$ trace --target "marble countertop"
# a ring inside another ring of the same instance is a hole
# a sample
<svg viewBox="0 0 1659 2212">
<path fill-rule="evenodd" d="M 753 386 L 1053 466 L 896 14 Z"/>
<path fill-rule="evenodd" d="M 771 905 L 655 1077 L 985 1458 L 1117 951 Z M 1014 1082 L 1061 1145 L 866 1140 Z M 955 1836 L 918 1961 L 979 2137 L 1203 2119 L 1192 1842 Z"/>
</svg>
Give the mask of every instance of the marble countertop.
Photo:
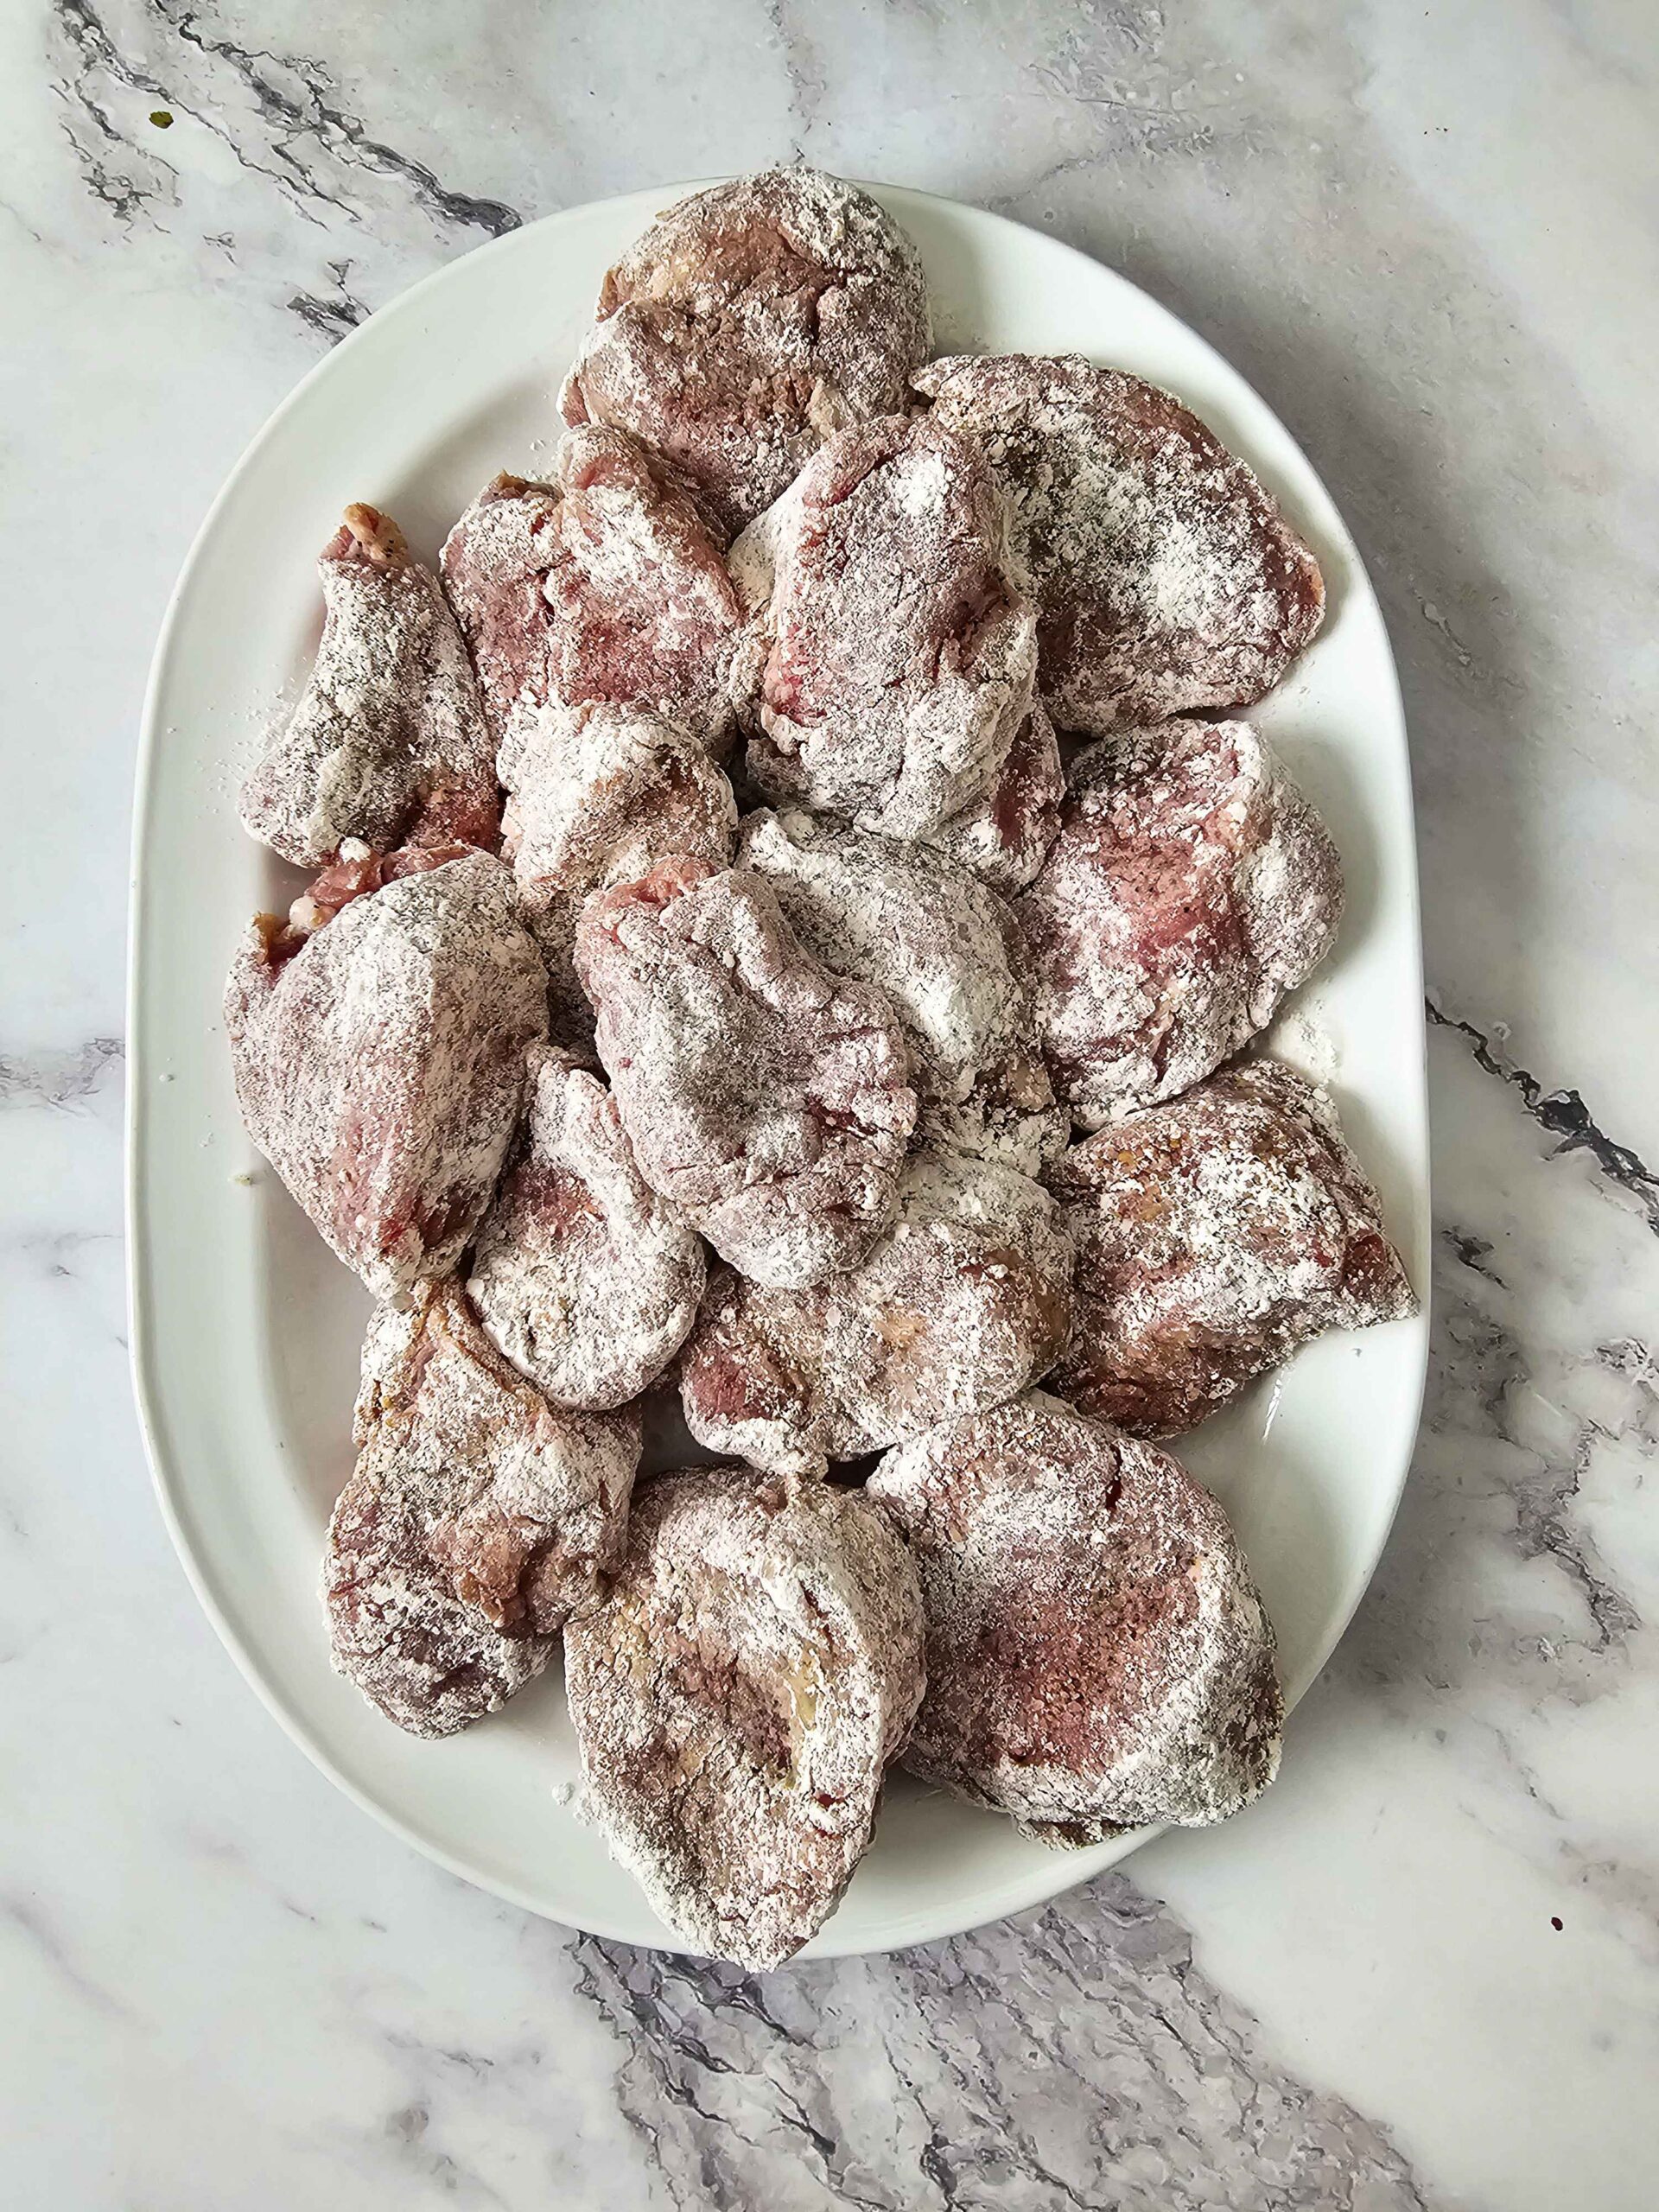
<svg viewBox="0 0 1659 2212">
<path fill-rule="evenodd" d="M 1642 0 L 1467 0 L 1423 9 L 1218 0 L 1167 10 L 1114 0 L 702 0 L 583 9 L 512 0 L 320 9 L 291 0 L 23 0 L 0 14 L 5 651 L 0 663 L 9 888 L 0 1054 L 0 2119 L 9 2202 L 71 2212 L 438 2207 L 1324 2208 L 1646 2208 L 1659 2170 L 1659 1522 L 1654 1495 L 1659 1233 L 1654 750 L 1659 44 Z M 121 1247 L 122 963 L 133 737 L 152 637 L 189 535 L 238 451 L 288 387 L 348 327 L 434 265 L 537 213 L 655 181 L 757 165 L 792 155 L 984 203 L 1063 236 L 1120 268 L 1212 338 L 1292 425 L 1350 518 L 1383 597 L 1407 689 L 1421 818 L 1436 1172 L 1436 1323 L 1427 1422 L 1403 1511 L 1370 1597 L 1294 1726 L 1279 1786 L 1225 1830 L 1165 1841 L 1050 1908 L 942 1946 L 756 1978 L 613 1946 L 528 1919 L 420 1860 L 340 1797 L 262 1714 L 194 1605 L 154 1509 L 128 1389 Z"/>
</svg>

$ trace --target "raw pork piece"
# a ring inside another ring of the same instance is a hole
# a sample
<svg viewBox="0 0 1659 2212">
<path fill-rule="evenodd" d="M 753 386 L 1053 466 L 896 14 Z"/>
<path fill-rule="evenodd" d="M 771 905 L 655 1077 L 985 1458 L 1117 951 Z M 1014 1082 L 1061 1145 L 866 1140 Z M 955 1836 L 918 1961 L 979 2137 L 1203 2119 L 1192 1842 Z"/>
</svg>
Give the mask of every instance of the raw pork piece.
<svg viewBox="0 0 1659 2212">
<path fill-rule="evenodd" d="M 651 708 L 684 724 L 712 753 L 724 753 L 732 735 L 731 664 L 740 619 L 720 540 L 698 499 L 676 472 L 621 432 L 594 428 L 571 433 L 560 443 L 554 485 L 498 475 L 454 526 L 442 552 L 443 577 L 474 653 L 485 709 L 498 746 L 506 745 L 518 714 L 552 705 L 600 704 Z"/>
<path fill-rule="evenodd" d="M 1102 741 L 1073 762 L 1060 831 L 1035 882 L 1014 905 L 1035 970 L 1037 1020 L 1055 1088 L 1077 1122 L 1091 1130 L 1135 1108 L 1176 1096 L 1204 1078 L 1268 1023 L 1285 995 L 1304 981 L 1332 948 L 1344 905 L 1340 862 L 1324 825 L 1260 738 L 1244 723 L 1179 720 Z"/>
<path fill-rule="evenodd" d="M 912 1160 L 901 1185 L 896 1223 L 861 1265 L 807 1291 L 767 1289 L 718 1269 L 681 1363 L 681 1391 L 687 1425 L 701 1444 L 779 1472 L 823 1475 L 830 1460 L 854 1459 L 1016 1395 L 1048 1370 L 1068 1340 L 1073 1250 L 1053 1204 L 1029 1177 L 981 1160 L 924 1153 Z"/>
<path fill-rule="evenodd" d="M 524 925 L 511 873 L 500 861 L 474 851 L 390 879 L 333 908 L 313 899 L 301 906 L 322 919 L 309 933 L 260 916 L 232 965 L 224 1009 L 238 1103 L 251 1137 L 333 1249 L 378 1297 L 397 1300 L 419 1281 L 453 1271 L 492 1195 L 525 1094 L 525 1052 L 546 1034 L 546 974 Z"/>
<path fill-rule="evenodd" d="M 920 1567 L 927 1631 L 927 1691 L 901 1761 L 915 1774 L 1013 1817 L 1023 1831 L 1052 1846 L 1095 1842 L 1146 1824 L 1206 1825 L 1225 1818 L 1260 1794 L 1277 1770 L 1284 1711 L 1272 1629 L 1233 1533 L 1218 1504 L 1167 1453 L 1085 1418 L 1041 1391 L 992 1411 L 950 1423 L 887 1455 L 871 1477 L 865 1494 L 891 1512 Z"/>
<path fill-rule="evenodd" d="M 359 505 L 346 508 L 344 522 L 319 559 L 327 613 L 314 670 L 296 713 L 242 787 L 240 810 L 246 830 L 291 862 L 313 868 L 331 860 L 348 840 L 385 849 L 404 843 L 494 844 L 499 806 L 492 743 L 466 646 L 435 575 L 413 558 L 396 523 L 375 508 Z"/>
<path fill-rule="evenodd" d="M 760 811 L 743 820 L 738 863 L 765 877 L 800 940 L 828 969 L 874 986 L 893 1003 L 910 1044 L 925 1141 L 990 1158 L 1033 1175 L 1065 1146 L 1069 1118 L 1057 1104 L 1038 1044 L 1025 950 L 1008 910 L 983 881 L 931 848 L 842 827 L 800 810 Z"/>
<path fill-rule="evenodd" d="M 741 179 L 689 197 L 660 216 L 605 277 L 592 330 L 560 396 L 569 422 L 611 423 L 632 432 L 676 462 L 701 486 L 734 531 L 780 496 L 824 438 L 849 423 L 903 409 L 908 374 L 928 350 L 926 282 L 912 243 L 871 197 L 836 178 L 798 166 Z"/>
<path fill-rule="evenodd" d="M 932 416 L 978 440 L 1012 505 L 1014 551 L 1039 609 L 1039 690 L 1060 730 L 1093 735 L 1185 711 L 1251 703 L 1270 690 L 1319 628 L 1325 589 L 1316 559 L 1249 468 L 1174 397 L 1137 378 L 1071 357 L 956 357 L 928 364 L 913 382 L 933 403 Z"/>
<path fill-rule="evenodd" d="M 599 1411 L 625 1404 L 653 1382 L 677 1353 L 696 1316 L 707 1275 L 702 1248 L 696 1234 L 641 1178 L 613 1100 L 601 1081 L 555 1052 L 534 1057 L 531 1108 L 519 1152 L 476 1236 L 467 1287 L 490 1338 L 555 1406 Z"/>
<path fill-rule="evenodd" d="M 589 893 L 639 878 L 668 855 L 680 853 L 723 866 L 731 857 L 738 814 L 729 782 L 694 735 L 647 709 L 589 704 L 527 712 L 518 718 L 500 754 L 500 772 L 509 794 L 503 848 L 515 867 L 529 924 L 547 961 L 556 1026 L 560 1039 L 584 1055 L 591 1052 L 593 1016 L 574 970 L 576 919 Z"/>
<path fill-rule="evenodd" d="M 391 1719 L 417 1736 L 445 1737 L 494 1709 L 542 1669 L 569 1613 L 594 1597 L 623 1554 L 629 1496 L 641 1448 L 637 1412 L 593 1417 L 558 1413 L 490 1344 L 454 1281 L 424 1286 L 411 1310 L 378 1309 L 368 1331 L 354 1429 L 360 1457 L 332 1517 L 323 1584 L 336 1667 Z"/>
<path fill-rule="evenodd" d="M 1415 1313 L 1416 1303 L 1398 1256 L 1382 1230 L 1378 1198 L 1344 1142 L 1329 1096 L 1288 1068 L 1266 1059 L 1225 1071 L 1176 1102 L 1135 1115 L 1071 1149 L 1051 1173 L 1079 1252 L 1075 1338 L 1052 1386 L 1080 1407 L 1141 1435 L 1176 1435 L 1228 1403 L 1249 1382 L 1327 1329 L 1361 1327 Z"/>
<path fill-rule="evenodd" d="M 882 1513 L 858 1493 L 812 1484 L 794 1492 L 747 1469 L 725 1467 L 667 1474 L 642 1486 L 634 1501 L 626 1558 L 605 1601 L 570 1622 L 565 1633 L 566 1681 L 580 1748 L 588 1807 L 671 1929 L 696 1948 L 753 1968 L 773 1967 L 794 1954 L 828 1918 L 870 1840 L 885 1765 L 903 1738 L 922 1692 L 921 1612 L 915 1567 Z"/>
<path fill-rule="evenodd" d="M 862 1258 L 888 1223 L 916 1109 L 903 1033 L 889 1002 L 872 987 L 830 975 L 799 943 L 763 879 L 679 857 L 663 862 L 640 882 L 594 895 L 585 909 L 577 936 L 577 970 L 597 1013 L 596 1043 L 642 1174 L 700 1229 L 721 1255 L 754 1280 L 783 1287 L 808 1287 Z"/>
<path fill-rule="evenodd" d="M 780 503 L 749 528 L 732 552 L 732 571 L 751 623 L 734 682 L 749 697 L 748 775 L 772 798 L 846 815 L 857 827 L 922 838 L 988 799 L 1003 779 L 1014 741 L 1031 713 L 1035 664 L 1034 614 L 1007 567 L 1005 507 L 974 444 L 938 424 L 891 416 L 845 431 L 826 443 Z"/>
</svg>

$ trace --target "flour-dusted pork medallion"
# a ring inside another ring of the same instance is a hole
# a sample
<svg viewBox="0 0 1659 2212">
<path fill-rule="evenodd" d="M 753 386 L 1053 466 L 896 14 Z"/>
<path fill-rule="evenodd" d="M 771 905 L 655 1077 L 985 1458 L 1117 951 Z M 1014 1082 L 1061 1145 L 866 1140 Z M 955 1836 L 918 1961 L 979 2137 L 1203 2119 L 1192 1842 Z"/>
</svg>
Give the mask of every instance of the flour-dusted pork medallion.
<svg viewBox="0 0 1659 2212">
<path fill-rule="evenodd" d="M 590 703 L 553 709 L 520 719 L 502 751 L 501 762 L 507 791 L 509 853 L 522 886 L 539 883 L 580 899 L 597 888 L 639 877 L 669 853 L 682 853 L 722 866 L 731 855 L 738 815 L 729 781 L 686 728 L 646 708 Z"/>
<path fill-rule="evenodd" d="M 1007 566 L 1006 508 L 973 442 L 937 423 L 891 416 L 842 432 L 822 448 L 779 505 L 751 526 L 732 551 L 732 572 L 752 621 L 738 682 L 752 688 L 747 772 L 772 798 L 843 814 L 861 828 L 919 838 L 983 801 L 997 785 L 1033 701 L 1035 617 Z"/>
<path fill-rule="evenodd" d="M 562 487 L 501 472 L 486 485 L 451 530 L 441 551 L 442 580 L 470 650 L 493 741 L 499 748 L 521 706 L 534 709 L 547 704 L 554 689 L 550 613 L 543 588 L 548 572 L 564 556 Z"/>
<path fill-rule="evenodd" d="M 1332 948 L 1343 908 L 1341 864 L 1325 828 L 1266 745 L 1246 723 L 1180 720 L 1101 741 L 1073 762 L 1059 833 L 1034 884 L 1014 903 L 1034 969 L 1039 1027 L 1056 1090 L 1080 1125 L 1094 1130 L 1133 1109 L 1174 1096 L 1204 1078 L 1268 1024 L 1285 995 L 1303 982 Z"/>
<path fill-rule="evenodd" d="M 695 1232 L 641 1177 L 613 1100 L 601 1082 L 557 1052 L 533 1057 L 531 1109 L 518 1154 L 477 1235 L 467 1287 L 486 1332 L 499 1349 L 558 1407 L 601 1411 L 630 1402 L 659 1376 L 678 1350 L 696 1317 L 706 1274 L 702 1247 Z"/>
<path fill-rule="evenodd" d="M 984 797 L 926 834 L 926 842 L 975 872 L 995 890 L 1009 896 L 1026 887 L 1036 876 L 1058 832 L 1065 781 L 1059 747 L 1052 721 L 1039 702 L 1036 702 L 1017 734 L 1002 769 Z"/>
<path fill-rule="evenodd" d="M 730 784 L 695 734 L 650 709 L 590 703 L 527 711 L 518 716 L 500 753 L 500 774 L 508 791 L 504 849 L 514 867 L 530 926 L 547 961 L 557 1033 L 582 1051 L 591 1046 L 592 1014 L 575 976 L 573 959 L 576 920 L 590 892 L 639 878 L 668 855 L 687 855 L 721 867 L 731 858 L 738 815 Z"/>
<path fill-rule="evenodd" d="M 759 1282 L 804 1288 L 860 1261 L 887 1225 L 916 1109 L 903 1031 L 889 1001 L 868 984 L 833 975 L 801 944 L 766 881 L 750 872 L 675 857 L 637 882 L 593 896 L 577 932 L 576 967 L 596 1013 L 596 1045 L 642 1174 L 699 1228 L 722 1257 Z"/>
<path fill-rule="evenodd" d="M 1135 1115 L 1071 1149 L 1050 1173 L 1078 1249 L 1075 1336 L 1053 1387 L 1081 1408 L 1143 1436 L 1176 1435 L 1228 1403 L 1252 1380 L 1328 1329 L 1361 1327 L 1414 1313 L 1417 1306 L 1400 1259 L 1382 1230 L 1378 1198 L 1343 1139 L 1330 1097 L 1287 1066 L 1263 1059 L 1224 1071 L 1179 1101 Z"/>
<path fill-rule="evenodd" d="M 1041 1391 L 948 1425 L 888 1454 L 871 1476 L 866 1494 L 891 1514 L 920 1567 L 927 1631 L 927 1690 L 901 1762 L 915 1774 L 1011 1816 L 1026 1834 L 1054 1846 L 1093 1842 L 1152 1822 L 1202 1826 L 1224 1819 L 1257 1796 L 1277 1770 L 1283 1714 L 1273 1631 L 1234 1535 L 1218 1504 L 1166 1452 L 1087 1418 Z"/>
<path fill-rule="evenodd" d="M 632 432 L 688 473 L 734 531 L 780 496 L 824 438 L 848 424 L 903 409 L 908 374 L 929 347 L 925 277 L 912 243 L 874 200 L 851 184 L 802 166 L 739 179 L 689 197 L 664 213 L 606 275 L 591 331 L 560 395 L 567 421 L 610 423 Z"/>
<path fill-rule="evenodd" d="M 546 970 L 523 924 L 511 872 L 497 859 L 474 852 L 383 882 L 333 911 L 310 901 L 306 911 L 323 922 L 308 933 L 263 916 L 251 926 L 226 984 L 225 1015 L 238 1101 L 249 1135 L 334 1249 L 378 1297 L 393 1298 L 455 1267 L 492 1195 L 524 1098 L 526 1050 L 546 1034 Z"/>
<path fill-rule="evenodd" d="M 722 1467 L 667 1474 L 641 1486 L 634 1500 L 626 1558 L 604 1600 L 570 1621 L 565 1634 L 566 1681 L 581 1755 L 588 1808 L 671 1931 L 698 1949 L 753 1968 L 773 1967 L 799 1950 L 830 1914 L 870 1840 L 886 1764 L 902 1740 L 922 1693 L 922 1616 L 915 1567 L 883 1514 L 859 1493 L 817 1484 L 791 1488 L 743 1468 Z"/>
<path fill-rule="evenodd" d="M 829 969 L 875 986 L 894 1007 L 910 1044 L 925 1141 L 995 1159 L 1033 1174 L 1065 1144 L 1069 1118 L 1057 1103 L 1038 1042 L 1024 948 L 1006 905 L 969 871 L 931 848 L 853 830 L 792 810 L 754 812 L 743 820 L 738 863 L 766 878 L 800 940 Z"/>
<path fill-rule="evenodd" d="M 319 559 L 326 616 L 314 670 L 294 716 L 243 785 L 241 817 L 248 831 L 294 864 L 315 867 L 332 859 L 344 841 L 384 849 L 407 843 L 457 841 L 487 848 L 496 837 L 499 808 L 492 742 L 467 650 L 435 575 L 414 559 L 397 524 L 373 507 L 354 504 Z"/>
<path fill-rule="evenodd" d="M 498 475 L 455 525 L 442 551 L 442 575 L 474 656 L 486 708 L 498 745 L 505 742 L 518 710 L 587 702 L 650 708 L 684 723 L 712 752 L 723 753 L 731 736 L 730 667 L 739 614 L 718 535 L 698 499 L 677 473 L 622 432 L 589 428 L 561 441 L 553 485 Z"/>
<path fill-rule="evenodd" d="M 1139 378 L 1070 355 L 1056 359 L 1015 356 L 945 359 L 928 365 L 913 380 L 938 418 L 978 440 L 1012 505 L 1014 547 L 1038 607 L 1040 693 L 1061 730 L 1091 734 L 1209 707 L 1249 705 L 1269 690 L 1317 632 L 1324 608 L 1324 584 L 1314 556 L 1254 474 L 1179 401 Z"/>
<path fill-rule="evenodd" d="M 701 1443 L 774 1471 L 822 1476 L 830 1461 L 860 1456 L 1016 1395 L 1050 1369 L 1068 1341 L 1073 1250 L 1053 1203 L 1027 1175 L 962 1155 L 921 1153 L 908 1164 L 893 1226 L 859 1266 L 810 1291 L 770 1290 L 718 1269 L 681 1363 L 681 1393 L 688 1427 Z"/>
<path fill-rule="evenodd" d="M 379 1308 L 369 1326 L 354 1428 L 360 1455 L 332 1519 L 323 1582 L 336 1667 L 391 1719 L 418 1736 L 445 1737 L 498 1707 L 543 1666 L 569 1613 L 592 1599 L 624 1551 L 628 1500 L 642 1443 L 638 1413 L 587 1415 L 559 1412 L 490 1344 L 457 1283 L 424 1284 L 410 1309 Z"/>
</svg>

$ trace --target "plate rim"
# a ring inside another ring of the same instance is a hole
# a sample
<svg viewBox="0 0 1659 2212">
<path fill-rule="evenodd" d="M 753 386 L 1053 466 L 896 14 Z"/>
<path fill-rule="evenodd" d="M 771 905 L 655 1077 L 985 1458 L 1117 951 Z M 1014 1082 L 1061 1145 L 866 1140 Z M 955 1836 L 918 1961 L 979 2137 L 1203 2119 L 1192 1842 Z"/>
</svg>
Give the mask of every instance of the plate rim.
<svg viewBox="0 0 1659 2212">
<path fill-rule="evenodd" d="M 569 1920 L 508 1880 L 481 1872 L 353 1780 L 302 1721 L 233 1624 L 188 1524 L 188 1503 L 172 1470 L 152 1304 L 147 1294 L 145 1133 L 150 1109 L 143 995 L 146 895 L 151 887 L 143 862 L 154 806 L 162 703 L 177 631 L 219 522 L 263 449 L 320 379 L 378 325 L 413 311 L 462 264 L 519 249 L 527 235 L 575 225 L 598 210 L 666 205 L 726 180 L 723 176 L 645 188 L 556 208 L 448 260 L 395 295 L 311 365 L 260 423 L 223 480 L 193 535 L 163 612 L 146 680 L 135 758 L 124 1001 L 127 1053 L 123 1188 L 130 1361 L 139 1426 L 157 1507 L 190 1588 L 236 1668 L 287 1736 L 346 1798 L 402 1841 L 467 1883 L 556 1925 L 639 1946 L 639 1934 L 598 1910 Z M 1420 1222 L 1433 1234 L 1419 839 L 1409 734 L 1394 649 L 1379 596 L 1345 516 L 1304 447 L 1247 376 L 1176 310 L 1087 251 L 992 208 L 915 188 L 849 179 L 901 214 L 905 201 L 924 202 L 1040 244 L 1147 300 L 1278 426 L 1323 496 L 1346 565 L 1344 588 L 1369 600 L 1381 633 L 1389 682 L 1376 711 L 1391 721 L 1405 764 L 1404 836 L 1397 852 L 1418 1007 L 1414 1051 L 1400 1074 L 1411 1079 L 1418 1157 L 1409 1164 Z M 1085 1853 L 1034 1861 L 1027 1877 L 943 1913 L 913 1911 L 914 1929 L 879 1942 L 836 1942 L 834 1914 L 798 1961 L 882 1955 L 966 1933 L 1067 1893 L 1172 1830 L 1142 1827 Z M 1370 1585 L 1396 1518 L 1416 1448 L 1427 1385 L 1432 1286 L 1426 1266 L 1418 1290 L 1417 1351 L 1389 1494 L 1368 1556 L 1356 1555 L 1350 1599 L 1304 1681 L 1287 1684 L 1287 1712 L 1293 1710 L 1332 1657 Z M 693 1948 L 672 1939 L 653 1948 L 694 1956 Z"/>
</svg>

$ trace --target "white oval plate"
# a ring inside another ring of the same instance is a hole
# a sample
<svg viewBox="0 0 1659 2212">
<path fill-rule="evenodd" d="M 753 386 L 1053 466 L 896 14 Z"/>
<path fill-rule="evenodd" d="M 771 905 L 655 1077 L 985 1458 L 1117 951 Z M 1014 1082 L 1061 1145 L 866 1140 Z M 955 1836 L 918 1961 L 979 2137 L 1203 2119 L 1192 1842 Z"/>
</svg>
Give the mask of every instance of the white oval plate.
<svg viewBox="0 0 1659 2212">
<path fill-rule="evenodd" d="M 287 903 L 299 883 L 238 829 L 233 792 L 280 696 L 302 682 L 321 625 L 314 559 L 352 499 L 390 508 L 423 558 L 492 473 L 543 471 L 559 429 L 553 399 L 607 265 L 680 187 L 565 211 L 478 250 L 425 280 L 339 346 L 279 408 L 228 480 L 188 559 L 161 634 L 147 703 L 138 776 L 130 1005 L 130 1208 L 133 1363 L 163 1511 L 203 1605 L 259 1694 L 308 1753 L 357 1802 L 446 1866 L 523 1906 L 586 1930 L 652 1946 L 673 1941 L 568 1802 L 577 1764 L 556 1670 L 482 1726 L 437 1746 L 400 1735 L 331 1671 L 316 1589 L 326 1517 L 350 1467 L 349 1417 L 366 1300 L 264 1168 L 239 1128 L 219 1009 L 224 969 L 251 912 Z M 1289 1048 L 1313 1039 L 1420 1289 L 1427 1284 L 1427 1192 L 1420 950 L 1408 762 L 1396 679 L 1376 601 L 1347 531 L 1310 465 L 1262 400 L 1201 339 L 1123 279 L 1062 245 L 983 212 L 915 193 L 880 191 L 928 264 L 940 351 L 1079 351 L 1168 386 L 1253 464 L 1318 550 L 1331 594 L 1324 632 L 1285 685 L 1255 713 L 1323 812 L 1344 855 L 1350 898 L 1339 950 L 1289 1023 Z M 1299 1697 L 1330 1654 L 1371 1574 L 1402 1487 L 1426 1367 L 1422 1321 L 1323 1339 L 1187 1444 L 1183 1455 L 1231 1511 L 1278 1629 L 1288 1694 Z M 1121 1859 L 1142 1836 L 1065 1854 L 1025 1841 L 1005 1822 L 895 1777 L 874 1847 L 810 1955 L 887 1949 L 948 1935 L 1042 1900 Z"/>
</svg>

